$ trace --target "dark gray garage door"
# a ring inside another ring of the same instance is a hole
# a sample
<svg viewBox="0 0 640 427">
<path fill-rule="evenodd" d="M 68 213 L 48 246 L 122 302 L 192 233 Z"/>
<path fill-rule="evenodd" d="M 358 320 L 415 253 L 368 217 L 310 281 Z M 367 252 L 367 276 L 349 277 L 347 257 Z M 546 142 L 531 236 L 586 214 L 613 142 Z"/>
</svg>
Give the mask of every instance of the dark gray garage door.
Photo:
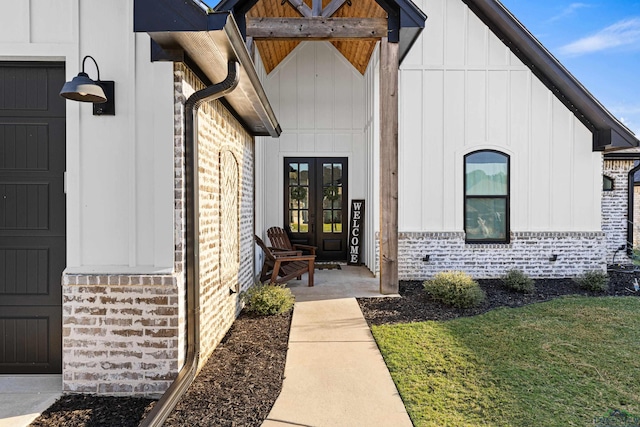
<svg viewBox="0 0 640 427">
<path fill-rule="evenodd" d="M 61 274 L 66 264 L 64 172 L 65 168 L 65 101 L 57 95 L 64 82 L 64 65 L 48 63 L 14 63 L 0 62 L 0 373 L 61 373 Z"/>
</svg>

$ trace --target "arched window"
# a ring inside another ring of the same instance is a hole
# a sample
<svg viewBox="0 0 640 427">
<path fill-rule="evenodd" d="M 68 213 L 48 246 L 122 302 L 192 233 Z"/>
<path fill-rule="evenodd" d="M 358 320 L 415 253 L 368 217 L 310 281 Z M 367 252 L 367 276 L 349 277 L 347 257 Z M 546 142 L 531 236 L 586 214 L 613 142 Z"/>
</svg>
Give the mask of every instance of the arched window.
<svg viewBox="0 0 640 427">
<path fill-rule="evenodd" d="M 509 191 L 509 156 L 500 152 L 489 150 L 484 150 L 467 154 L 464 159 L 464 174 L 465 178 L 464 193 L 464 218 L 466 241 L 470 243 L 509 243 L 509 216 L 510 212 Z"/>
</svg>

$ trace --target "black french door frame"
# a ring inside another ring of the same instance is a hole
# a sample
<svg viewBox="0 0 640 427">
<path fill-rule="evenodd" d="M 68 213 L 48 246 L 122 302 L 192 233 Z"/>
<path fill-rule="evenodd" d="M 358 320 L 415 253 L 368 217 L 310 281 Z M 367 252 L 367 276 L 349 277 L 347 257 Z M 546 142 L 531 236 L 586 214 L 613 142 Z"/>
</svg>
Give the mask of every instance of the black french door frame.
<svg viewBox="0 0 640 427">
<path fill-rule="evenodd" d="M 284 223 L 292 242 L 312 245 L 317 247 L 317 259 L 342 261 L 347 259 L 348 216 L 348 157 L 286 157 L 284 161 Z"/>
</svg>

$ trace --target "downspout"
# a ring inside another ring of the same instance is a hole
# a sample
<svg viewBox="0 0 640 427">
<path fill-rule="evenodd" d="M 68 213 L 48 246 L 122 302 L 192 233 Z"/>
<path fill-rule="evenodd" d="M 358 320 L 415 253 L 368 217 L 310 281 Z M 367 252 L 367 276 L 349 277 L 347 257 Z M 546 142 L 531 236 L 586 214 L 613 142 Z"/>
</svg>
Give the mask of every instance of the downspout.
<svg viewBox="0 0 640 427">
<path fill-rule="evenodd" d="M 159 427 L 164 423 L 192 382 L 196 375 L 199 360 L 200 346 L 199 313 L 199 200 L 198 147 L 198 129 L 197 116 L 198 110 L 202 104 L 222 97 L 235 89 L 239 81 L 239 63 L 231 58 L 228 63 L 228 75 L 223 81 L 196 92 L 189 97 L 185 103 L 185 150 L 184 157 L 185 161 L 186 213 L 186 284 L 186 330 L 187 350 L 184 364 L 177 377 L 139 426 L 144 427 Z"/>
</svg>

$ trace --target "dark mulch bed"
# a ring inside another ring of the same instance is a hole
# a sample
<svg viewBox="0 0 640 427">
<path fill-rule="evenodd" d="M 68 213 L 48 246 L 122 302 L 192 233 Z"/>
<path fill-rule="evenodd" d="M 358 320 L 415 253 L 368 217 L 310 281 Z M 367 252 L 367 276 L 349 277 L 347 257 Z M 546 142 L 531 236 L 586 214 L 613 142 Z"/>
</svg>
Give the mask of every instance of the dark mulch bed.
<svg viewBox="0 0 640 427">
<path fill-rule="evenodd" d="M 291 314 L 275 316 L 258 316 L 242 315 L 234 324 L 232 328 L 189 388 L 167 420 L 164 426 L 260 426 L 266 418 L 281 390 L 288 342 Z"/>
<path fill-rule="evenodd" d="M 165 425 L 170 426 L 259 426 L 266 418 L 281 389 L 288 342 L 291 314 L 259 317 L 243 312 L 234 324 L 171 414 Z M 149 399 L 114 397 L 103 397 L 91 395 L 67 395 L 58 400 L 30 425 L 36 427 L 136 427 L 156 402 Z"/>
<path fill-rule="evenodd" d="M 57 401 L 37 418 L 29 426 L 42 427 L 58 427 L 63 426 L 67 427 L 94 426 L 109 426 L 136 427 L 150 409 L 155 401 L 150 399 L 134 398 L 108 397 L 89 395 L 65 395 Z"/>
<path fill-rule="evenodd" d="M 487 295 L 487 299 L 481 306 L 470 309 L 458 309 L 445 306 L 428 298 L 423 289 L 422 281 L 409 281 L 400 283 L 400 292 L 401 298 L 370 298 L 358 300 L 364 315 L 370 325 L 416 322 L 430 320 L 442 321 L 464 316 L 474 316 L 499 307 L 518 307 L 529 304 L 546 301 L 566 295 L 601 296 L 627 296 L 640 294 L 632 291 L 634 278 L 640 278 L 640 272 L 621 272 L 609 271 L 609 290 L 605 292 L 594 292 L 583 290 L 572 279 L 536 279 L 536 292 L 529 294 L 516 293 L 502 288 L 500 280 L 494 279 L 476 280 Z"/>
<path fill-rule="evenodd" d="M 169 418 L 166 426 L 259 426 L 267 416 L 281 389 L 291 316 L 256 317 L 242 313 Z M 537 280 L 535 294 L 517 294 L 503 289 L 498 280 L 478 280 L 487 295 L 487 302 L 480 307 L 466 310 L 445 307 L 428 299 L 422 289 L 422 282 L 400 282 L 400 298 L 358 299 L 360 306 L 368 322 L 375 325 L 430 320 L 447 320 L 462 316 L 473 316 L 501 306 L 516 307 L 549 300 L 563 295 L 610 296 L 639 295 L 631 291 L 634 277 L 640 278 L 640 272 L 611 272 L 609 292 L 602 293 L 583 291 L 570 279 Z M 136 426 L 154 404 L 149 399 L 114 398 L 80 395 L 70 395 L 59 400 L 31 425 L 39 427 L 66 426 L 72 427 Z"/>
</svg>

